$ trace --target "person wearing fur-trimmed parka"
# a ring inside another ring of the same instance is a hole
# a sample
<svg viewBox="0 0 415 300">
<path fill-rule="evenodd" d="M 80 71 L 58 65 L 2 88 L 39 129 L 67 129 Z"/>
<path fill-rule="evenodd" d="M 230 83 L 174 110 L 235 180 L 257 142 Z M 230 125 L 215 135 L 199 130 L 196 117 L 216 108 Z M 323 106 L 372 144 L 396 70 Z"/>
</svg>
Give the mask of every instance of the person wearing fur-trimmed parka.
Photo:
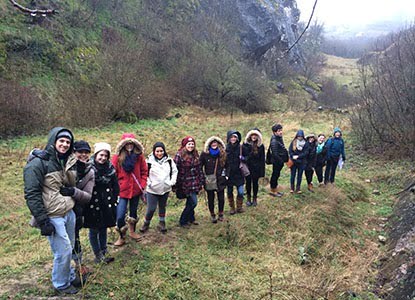
<svg viewBox="0 0 415 300">
<path fill-rule="evenodd" d="M 91 201 L 85 208 L 84 213 L 84 227 L 89 228 L 89 236 L 90 244 L 94 253 L 96 263 L 107 263 L 112 262 L 115 258 L 108 256 L 107 245 L 107 229 L 116 226 L 117 206 L 117 198 L 119 194 L 119 185 L 115 169 L 109 160 L 111 153 L 111 146 L 107 143 L 102 142 L 94 144 L 94 155 L 90 158 L 95 175 L 95 184 Z"/>
<path fill-rule="evenodd" d="M 137 210 L 139 203 L 140 196 L 143 194 L 147 183 L 148 169 L 144 156 L 144 147 L 136 138 L 134 134 L 130 133 L 124 133 L 121 140 L 116 147 L 115 154 L 112 159 L 112 163 L 115 168 L 120 186 L 119 203 L 117 207 L 117 225 L 116 229 L 119 234 L 119 239 L 113 244 L 116 246 L 121 246 L 125 244 L 125 236 L 128 229 L 130 237 L 137 240 L 139 236 L 135 231 L 138 220 L 137 215 Z M 129 216 L 125 218 L 128 203 L 129 205 Z M 128 227 L 126 224 L 128 221 Z"/>
<path fill-rule="evenodd" d="M 241 135 L 239 131 L 233 130 L 227 131 L 227 139 L 226 154 L 227 156 L 225 168 L 226 168 L 226 174 L 228 178 L 227 187 L 227 194 L 230 207 L 230 213 L 232 216 L 235 212 L 240 213 L 244 212 L 243 206 L 243 202 L 244 188 L 245 179 L 240 169 L 240 161 L 248 161 L 248 151 L 240 145 L 241 139 Z M 235 211 L 235 203 L 233 193 L 233 189 L 234 185 L 237 189 L 237 199 L 236 204 L 237 208 Z"/>
<path fill-rule="evenodd" d="M 304 171 L 307 164 L 307 158 L 309 151 L 309 147 L 304 135 L 304 130 L 298 130 L 295 137 L 291 143 L 289 147 L 289 154 L 290 158 L 293 162 L 291 169 L 291 173 L 290 182 L 291 188 L 290 192 L 294 194 L 294 191 L 299 194 L 301 193 L 301 188 L 302 176 Z M 297 175 L 297 180 L 296 187 L 294 186 L 296 177 Z"/>
<path fill-rule="evenodd" d="M 197 197 L 198 193 L 202 190 L 205 180 L 200 161 L 200 157 L 196 148 L 196 143 L 193 137 L 187 136 L 181 140 L 181 146 L 175 156 L 174 161 L 176 164 L 178 171 L 176 186 L 176 193 L 183 195 L 186 199 L 186 203 L 179 222 L 181 227 L 187 227 L 190 225 L 196 225 L 200 224 L 195 219 L 195 210 L 198 201 Z"/>
<path fill-rule="evenodd" d="M 149 173 L 146 190 L 147 208 L 144 223 L 140 230 L 143 233 L 148 230 L 154 213 L 158 205 L 159 213 L 159 223 L 158 228 L 162 234 L 163 233 L 167 232 L 165 219 L 167 202 L 170 192 L 176 183 L 178 171 L 176 165 L 171 157 L 169 157 L 166 151 L 165 146 L 162 142 L 158 142 L 153 145 L 153 152 L 147 157 L 147 162 Z"/>
<path fill-rule="evenodd" d="M 212 223 L 217 223 L 218 220 L 223 222 L 224 218 L 224 191 L 227 183 L 225 171 L 226 157 L 226 146 L 222 139 L 216 136 L 212 136 L 206 140 L 204 150 L 200 157 L 201 164 L 203 169 L 206 176 L 216 174 L 216 189 L 209 189 L 209 187 L 205 186 L 208 198 L 208 205 L 211 216 Z M 215 191 L 218 199 L 218 217 L 216 219 L 214 197 L 215 199 Z"/>
<path fill-rule="evenodd" d="M 264 177 L 265 175 L 265 148 L 263 144 L 262 134 L 259 129 L 255 128 L 247 133 L 244 144 L 243 146 L 247 149 L 248 155 L 247 164 L 250 171 L 250 175 L 246 177 L 247 206 L 256 206 L 259 186 L 259 178 Z M 253 196 L 251 199 L 251 188 L 253 188 Z"/>
<path fill-rule="evenodd" d="M 309 149 L 307 157 L 307 163 L 305 167 L 305 175 L 308 187 L 309 192 L 313 192 L 313 185 L 312 181 L 313 179 L 314 169 L 316 166 L 316 160 L 317 156 L 316 151 L 317 147 L 316 142 L 316 138 L 314 134 L 310 134 L 306 136 L 306 139 Z"/>
</svg>

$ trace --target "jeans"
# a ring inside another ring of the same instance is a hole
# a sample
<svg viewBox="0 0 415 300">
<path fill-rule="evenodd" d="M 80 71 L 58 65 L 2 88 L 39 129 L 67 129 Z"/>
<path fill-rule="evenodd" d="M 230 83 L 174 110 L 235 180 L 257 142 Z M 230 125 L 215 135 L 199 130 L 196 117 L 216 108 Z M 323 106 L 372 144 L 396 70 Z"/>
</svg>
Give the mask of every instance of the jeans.
<svg viewBox="0 0 415 300">
<path fill-rule="evenodd" d="M 215 209 L 214 211 L 215 205 L 214 200 L 215 196 L 215 192 L 217 193 L 218 203 L 219 215 L 223 215 L 224 209 L 224 190 L 218 191 L 212 190 L 208 190 L 207 193 L 208 201 L 208 205 L 210 213 L 212 216 L 215 215 Z"/>
<path fill-rule="evenodd" d="M 242 198 L 243 198 L 244 194 L 244 185 L 239 185 L 241 186 L 237 186 L 237 197 Z M 227 193 L 228 197 L 233 197 L 233 186 L 227 186 Z"/>
<path fill-rule="evenodd" d="M 105 254 L 107 251 L 107 228 L 90 228 L 89 231 L 89 238 L 92 249 L 96 257 L 97 256 L 98 257 Z"/>
<path fill-rule="evenodd" d="M 274 189 L 278 187 L 278 180 L 280 176 L 280 173 L 283 167 L 283 164 L 281 163 L 277 163 L 279 164 L 273 164 L 273 169 L 271 178 L 270 182 L 270 186 L 273 190 Z"/>
<path fill-rule="evenodd" d="M 55 233 L 48 237 L 49 242 L 54 256 L 52 274 L 52 284 L 57 289 L 64 289 L 70 286 L 72 281 L 75 279 L 75 271 L 73 267 L 71 267 L 72 251 L 75 239 L 75 225 L 76 219 L 75 214 L 71 209 L 64 217 L 53 217 L 49 219 L 55 228 Z"/>
<path fill-rule="evenodd" d="M 339 157 L 335 158 L 332 158 L 327 160 L 327 163 L 324 178 L 324 183 L 327 184 L 328 182 L 333 183 L 335 180 L 335 175 L 337 167 L 338 161 L 339 161 Z"/>
<path fill-rule="evenodd" d="M 121 228 L 126 225 L 125 219 L 125 215 L 127 211 L 127 206 L 129 202 L 129 216 L 137 220 L 137 212 L 139 201 L 139 196 L 136 196 L 130 199 L 123 198 L 119 198 L 119 202 L 117 208 L 117 228 Z"/>
<path fill-rule="evenodd" d="M 253 178 L 251 175 L 246 177 L 246 191 L 249 198 L 251 195 L 251 186 L 253 189 L 253 198 L 257 198 L 259 187 L 259 178 Z"/>
<path fill-rule="evenodd" d="M 155 211 L 158 205 L 159 209 L 159 221 L 165 221 L 166 209 L 167 201 L 169 194 L 169 192 L 166 193 L 162 195 L 158 195 L 150 193 L 147 193 L 147 208 L 145 217 L 145 221 L 149 223 L 151 221 Z"/>
<path fill-rule="evenodd" d="M 186 200 L 186 204 L 180 218 L 180 225 L 185 225 L 189 223 L 191 223 L 195 221 L 195 214 L 194 210 L 197 205 L 198 202 L 197 197 L 197 193 L 194 192 L 187 196 Z"/>
<path fill-rule="evenodd" d="M 302 177 L 304 169 L 305 168 L 301 165 L 297 165 L 295 163 L 291 168 L 291 174 L 290 181 L 292 191 L 294 188 L 295 181 L 296 175 L 297 177 L 297 183 L 296 190 L 300 190 L 301 188 Z"/>
</svg>

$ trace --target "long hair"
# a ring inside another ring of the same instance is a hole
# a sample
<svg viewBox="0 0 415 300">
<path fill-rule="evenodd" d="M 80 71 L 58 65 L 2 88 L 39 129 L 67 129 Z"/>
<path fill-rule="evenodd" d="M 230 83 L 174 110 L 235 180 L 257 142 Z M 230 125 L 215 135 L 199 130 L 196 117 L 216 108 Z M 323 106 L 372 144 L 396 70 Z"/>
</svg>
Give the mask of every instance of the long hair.
<svg viewBox="0 0 415 300">
<path fill-rule="evenodd" d="M 123 164 L 125 160 L 128 153 L 128 152 L 125 148 L 126 144 L 120 151 L 120 153 L 118 157 L 118 165 L 120 168 Z M 136 154 L 140 154 L 141 152 L 137 147 L 134 143 L 134 147 L 132 152 Z"/>
<path fill-rule="evenodd" d="M 183 147 L 180 151 L 180 155 L 182 158 L 182 159 L 187 161 L 188 160 L 192 158 L 193 158 L 195 164 L 199 162 L 199 154 L 196 148 L 190 153 Z"/>
</svg>

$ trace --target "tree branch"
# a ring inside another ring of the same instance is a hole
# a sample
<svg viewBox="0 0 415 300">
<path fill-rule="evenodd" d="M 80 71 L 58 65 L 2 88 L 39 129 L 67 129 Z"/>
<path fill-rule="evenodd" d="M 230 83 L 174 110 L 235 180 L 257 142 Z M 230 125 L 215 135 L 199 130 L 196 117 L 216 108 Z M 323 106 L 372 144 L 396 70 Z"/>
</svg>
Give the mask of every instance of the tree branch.
<svg viewBox="0 0 415 300">
<path fill-rule="evenodd" d="M 30 9 L 19 4 L 14 0 L 9 0 L 12 4 L 15 7 L 24 13 L 30 14 L 33 16 L 37 15 L 38 14 L 45 15 L 49 15 L 58 13 L 58 11 L 53 9 L 47 9 L 43 10 L 39 9 Z"/>
</svg>

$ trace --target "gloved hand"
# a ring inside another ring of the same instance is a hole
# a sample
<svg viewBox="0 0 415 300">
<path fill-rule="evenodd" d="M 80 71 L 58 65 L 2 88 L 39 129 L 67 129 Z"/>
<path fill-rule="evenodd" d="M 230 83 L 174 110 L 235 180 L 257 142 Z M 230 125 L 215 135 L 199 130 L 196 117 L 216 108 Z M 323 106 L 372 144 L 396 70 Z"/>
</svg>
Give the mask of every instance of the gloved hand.
<svg viewBox="0 0 415 300">
<path fill-rule="evenodd" d="M 55 229 L 54 225 L 51 223 L 49 219 L 47 219 L 47 220 L 40 224 L 41 235 L 44 236 L 50 236 L 56 232 Z"/>
<path fill-rule="evenodd" d="M 239 157 L 242 162 L 245 162 L 246 158 L 244 156 L 240 155 Z"/>
<path fill-rule="evenodd" d="M 60 190 L 60 194 L 64 196 L 70 196 L 72 197 L 75 193 L 75 188 L 73 187 L 61 187 Z"/>
</svg>

